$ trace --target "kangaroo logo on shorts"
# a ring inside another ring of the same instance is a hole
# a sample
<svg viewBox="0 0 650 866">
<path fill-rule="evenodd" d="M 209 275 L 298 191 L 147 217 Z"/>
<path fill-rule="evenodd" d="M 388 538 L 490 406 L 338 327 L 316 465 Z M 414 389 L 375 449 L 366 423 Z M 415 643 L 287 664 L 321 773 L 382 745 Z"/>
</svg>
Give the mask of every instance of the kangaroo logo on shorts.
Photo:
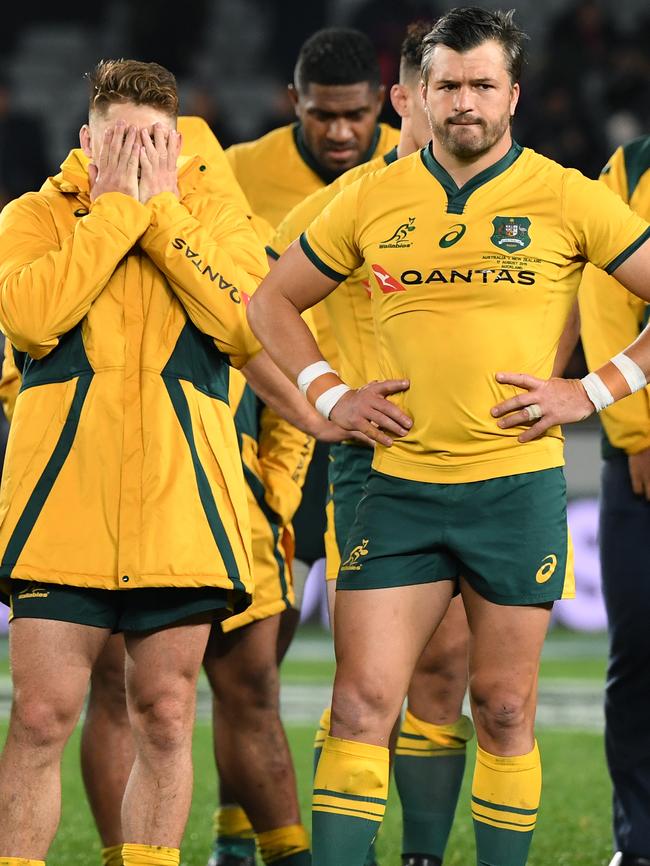
<svg viewBox="0 0 650 866">
<path fill-rule="evenodd" d="M 345 562 L 341 566 L 341 571 L 348 570 L 361 570 L 361 564 L 357 564 L 360 558 L 368 554 L 367 546 L 369 542 L 369 539 L 363 539 L 361 544 L 353 548 Z"/>
<path fill-rule="evenodd" d="M 497 216 L 492 221 L 494 231 L 490 239 L 493 244 L 498 248 L 504 250 L 510 254 L 521 251 L 530 245 L 531 240 L 529 231 L 531 223 L 530 219 L 526 217 L 507 217 Z"/>
<path fill-rule="evenodd" d="M 542 564 L 536 573 L 535 577 L 537 584 L 543 584 L 550 580 L 556 569 L 557 565 L 557 555 L 551 554 L 542 559 Z"/>
</svg>

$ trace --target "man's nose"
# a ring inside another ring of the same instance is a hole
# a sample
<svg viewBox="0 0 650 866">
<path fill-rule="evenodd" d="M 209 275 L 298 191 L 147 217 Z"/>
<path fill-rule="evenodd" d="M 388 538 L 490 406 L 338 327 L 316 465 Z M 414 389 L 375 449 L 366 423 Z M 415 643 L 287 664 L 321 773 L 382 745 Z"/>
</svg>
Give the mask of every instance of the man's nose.
<svg viewBox="0 0 650 866">
<path fill-rule="evenodd" d="M 454 105 L 454 109 L 458 112 L 466 112 L 471 110 L 474 108 L 473 95 L 471 88 L 466 86 L 462 86 L 455 92 Z"/>
<path fill-rule="evenodd" d="M 350 122 L 345 118 L 335 118 L 329 125 L 327 134 L 329 139 L 334 142 L 342 143 L 350 141 L 354 136 L 354 134 Z"/>
</svg>

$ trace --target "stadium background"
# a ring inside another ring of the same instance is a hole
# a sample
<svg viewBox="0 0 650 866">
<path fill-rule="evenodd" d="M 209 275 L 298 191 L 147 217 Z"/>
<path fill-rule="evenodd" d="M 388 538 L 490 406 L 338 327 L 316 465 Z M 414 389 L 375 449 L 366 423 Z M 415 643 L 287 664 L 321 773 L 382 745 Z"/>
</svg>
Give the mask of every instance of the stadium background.
<svg viewBox="0 0 650 866">
<path fill-rule="evenodd" d="M 433 17 L 456 3 L 413 0 L 186 0 L 176 8 L 151 0 L 53 4 L 39 2 L 5 5 L 0 46 L 0 201 L 37 187 L 77 142 L 78 127 L 84 119 L 87 88 L 82 76 L 100 57 L 129 56 L 161 62 L 178 75 L 183 113 L 204 115 L 223 145 L 254 137 L 293 118 L 285 93 L 299 45 L 312 31 L 326 25 L 354 25 L 369 33 L 380 53 L 385 84 L 394 82 L 399 46 L 408 21 Z M 546 646 L 540 684 L 540 738 L 545 757 L 546 796 L 530 866 L 608 862 L 610 850 L 609 791 L 602 752 L 602 696 L 606 647 L 596 545 L 600 431 L 596 421 L 567 432 L 567 468 L 571 523 L 576 549 L 578 600 L 557 605 L 556 625 Z M 490 8 L 517 6 L 519 24 L 532 36 L 515 129 L 516 140 L 594 178 L 615 147 L 650 130 L 650 7 L 647 0 L 600 0 L 525 2 L 481 3 Z M 311 621 L 302 630 L 284 668 L 283 705 L 297 757 L 303 803 L 308 803 L 311 728 L 328 698 L 333 663 L 331 645 L 319 622 L 325 613 L 319 581 L 312 574 L 305 600 L 305 614 Z M 80 787 L 76 741 L 67 751 L 64 779 L 64 820 L 48 864 L 97 862 L 98 845 Z M 182 860 L 188 866 L 205 863 L 215 784 L 211 773 L 197 775 L 195 800 Z M 198 767 L 209 766 L 208 691 L 201 684 L 196 746 Z M 454 831 L 448 866 L 470 862 L 471 826 L 465 815 Z M 10 695 L 6 640 L 0 636 L 0 737 L 4 730 Z M 398 854 L 398 809 L 392 809 L 382 844 L 385 852 Z M 571 361 L 570 374 L 581 374 L 585 363 L 579 349 Z M 7 619 L 1 610 L 0 633 Z"/>
</svg>

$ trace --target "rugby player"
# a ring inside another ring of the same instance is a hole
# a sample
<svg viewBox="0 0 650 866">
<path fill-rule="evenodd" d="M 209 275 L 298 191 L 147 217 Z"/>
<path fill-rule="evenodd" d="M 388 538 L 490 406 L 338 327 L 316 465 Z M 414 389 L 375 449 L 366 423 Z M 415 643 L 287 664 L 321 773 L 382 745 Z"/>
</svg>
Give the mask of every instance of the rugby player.
<svg viewBox="0 0 650 866">
<path fill-rule="evenodd" d="M 300 499 L 303 482 L 314 440 L 265 406 L 248 385 L 240 372 L 233 369 L 230 375 L 229 402 L 234 416 L 243 462 L 253 532 L 252 539 L 255 583 L 254 602 L 247 611 L 224 622 L 224 630 L 271 616 L 274 610 L 284 609 L 294 601 L 290 570 L 293 546 L 290 519 Z M 120 633 L 111 637 L 94 666 L 81 740 L 82 773 L 91 809 L 103 844 L 102 859 L 104 866 L 120 866 L 122 841 L 121 803 L 133 760 L 133 739 L 129 728 L 124 687 L 124 639 Z M 218 173 L 220 193 L 244 210 L 260 237 L 265 237 L 264 221 L 252 214 L 218 142 L 202 119 L 195 117 L 179 117 L 177 127 L 183 136 L 182 155 L 202 154 L 213 173 Z M 21 382 L 11 346 L 7 342 L 0 386 L 0 399 L 10 422 Z M 315 435 L 327 434 L 321 424 L 322 416 L 304 416 L 305 403 L 293 417 Z M 275 394 L 268 391 L 268 376 L 265 380 L 253 375 L 254 382 L 286 412 L 288 408 L 285 393 Z M 239 707 L 223 707 L 222 712 L 238 713 L 238 727 L 246 737 L 245 716 Z M 232 672 L 235 666 L 227 656 L 217 667 Z M 255 670 L 235 674 L 255 683 Z M 273 797 L 286 781 L 282 778 L 268 780 L 275 785 Z M 250 376 L 250 363 L 243 371 Z"/>
<path fill-rule="evenodd" d="M 259 347 L 246 327 L 242 292 L 252 293 L 265 269 L 263 252 L 244 215 L 222 196 L 216 177 L 198 157 L 179 161 L 180 135 L 176 132 L 177 96 L 173 75 L 157 64 L 107 60 L 92 73 L 89 123 L 81 129 L 82 151 L 72 151 L 59 174 L 38 193 L 23 196 L 3 211 L 1 228 L 0 321 L 20 359 L 22 389 L 16 403 L 3 481 L 2 577 L 11 601 L 11 649 L 14 696 L 9 732 L 0 763 L 0 864 L 42 864 L 58 822 L 60 753 L 78 717 L 91 672 L 114 631 L 124 631 L 127 652 L 126 689 L 136 756 L 122 804 L 123 864 L 176 864 L 191 795 L 191 738 L 196 680 L 213 619 L 247 606 L 251 590 L 248 509 L 232 416 L 227 406 L 227 362 L 250 367 Z"/>
<path fill-rule="evenodd" d="M 538 663 L 554 600 L 573 593 L 561 436 L 556 426 L 538 442 L 523 442 L 520 411 L 509 429 L 496 423 L 489 408 L 510 393 L 495 377 L 496 371 L 526 365 L 535 373 L 550 376 L 563 329 L 573 306 L 584 262 L 610 268 L 628 286 L 648 252 L 642 244 L 649 227 L 607 188 L 512 142 L 511 122 L 518 100 L 524 37 L 510 14 L 471 7 L 451 10 L 438 21 L 424 42 L 421 88 L 433 135 L 431 145 L 346 187 L 274 266 L 248 308 L 249 321 L 271 356 L 298 383 L 322 413 L 346 428 L 360 430 L 377 441 L 372 471 L 347 542 L 337 586 L 335 633 L 337 657 L 331 724 L 316 774 L 313 805 L 313 858 L 316 866 L 360 866 L 384 814 L 388 782 L 388 739 L 421 652 L 459 589 L 470 627 L 469 684 L 478 748 L 472 788 L 472 807 L 479 865 L 522 866 L 527 860 L 541 794 L 541 763 L 534 732 Z M 373 274 L 371 289 L 383 381 L 352 390 L 329 368 L 299 313 L 322 299 L 364 262 Z M 404 223 L 412 227 L 406 247 L 384 242 Z M 583 386 L 555 380 L 549 394 L 584 393 Z M 588 413 L 586 396 L 573 414 Z M 397 392 L 391 401 L 383 395 L 389 387 Z"/>
<path fill-rule="evenodd" d="M 411 866 L 440 866 L 454 816 L 465 765 L 466 743 L 473 733 L 471 722 L 461 712 L 467 681 L 467 622 L 460 599 L 455 600 L 436 634 L 420 658 L 409 688 L 407 713 L 395 745 L 394 771 L 403 813 L 402 862 Z M 420 149 L 431 139 L 431 132 L 420 96 L 420 69 L 423 39 L 432 25 L 421 22 L 410 26 L 401 48 L 399 83 L 391 87 L 390 98 L 401 120 L 399 145 L 393 150 L 349 171 L 327 187 L 316 192 L 292 209 L 280 224 L 266 253 L 275 261 L 340 191 L 360 178 Z M 355 388 L 380 376 L 369 292 L 371 274 L 362 266 L 325 299 L 324 308 L 336 345 L 341 376 Z M 349 441 L 330 447 L 326 577 L 330 618 L 333 622 L 336 580 L 346 539 L 372 463 L 373 448 Z M 329 730 L 329 708 L 323 713 L 315 742 L 315 766 Z M 406 223 L 387 243 L 408 244 L 409 227 Z"/>
</svg>

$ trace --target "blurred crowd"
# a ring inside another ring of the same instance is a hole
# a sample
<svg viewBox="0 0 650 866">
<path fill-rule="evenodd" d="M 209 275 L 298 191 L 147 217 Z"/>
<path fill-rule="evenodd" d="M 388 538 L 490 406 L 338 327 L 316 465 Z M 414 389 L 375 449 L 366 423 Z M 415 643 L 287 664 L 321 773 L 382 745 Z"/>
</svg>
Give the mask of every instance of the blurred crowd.
<svg viewBox="0 0 650 866">
<path fill-rule="evenodd" d="M 291 119 L 292 109 L 285 95 L 299 46 L 312 31 L 332 23 L 355 26 L 369 34 L 379 50 L 385 84 L 396 81 L 400 42 L 409 21 L 434 18 L 451 4 L 429 0 L 365 0 L 355 3 L 342 0 L 282 0 L 185 0 L 181 15 L 162 15 L 157 0 L 138 0 L 137 4 L 113 0 L 100 12 L 76 1 L 56 8 L 39 0 L 31 4 L 28 14 L 14 5 L 3 13 L 3 48 L 4 70 L 0 70 L 0 198 L 3 202 L 39 184 L 55 167 L 47 143 L 48 113 L 30 113 L 12 103 L 12 92 L 17 87 L 15 61 L 28 28 L 69 25 L 82 29 L 100 50 L 161 62 L 177 74 L 184 97 L 183 113 L 203 115 L 225 147 L 241 138 L 252 138 Z M 650 9 L 641 4 L 626 28 L 603 0 L 575 0 L 547 17 L 545 38 L 533 41 L 515 129 L 516 140 L 594 178 L 610 153 L 618 145 L 650 129 Z M 261 81 L 258 100 L 245 100 L 240 111 L 233 112 L 231 90 L 245 86 L 247 74 L 252 82 Z M 530 3 L 518 4 L 518 21 L 526 30 Z M 383 119 L 395 121 L 388 106 Z M 75 130 L 71 128 L 69 146 L 75 143 Z M 112 44 L 104 36 L 109 31 L 114 33 Z"/>
</svg>

